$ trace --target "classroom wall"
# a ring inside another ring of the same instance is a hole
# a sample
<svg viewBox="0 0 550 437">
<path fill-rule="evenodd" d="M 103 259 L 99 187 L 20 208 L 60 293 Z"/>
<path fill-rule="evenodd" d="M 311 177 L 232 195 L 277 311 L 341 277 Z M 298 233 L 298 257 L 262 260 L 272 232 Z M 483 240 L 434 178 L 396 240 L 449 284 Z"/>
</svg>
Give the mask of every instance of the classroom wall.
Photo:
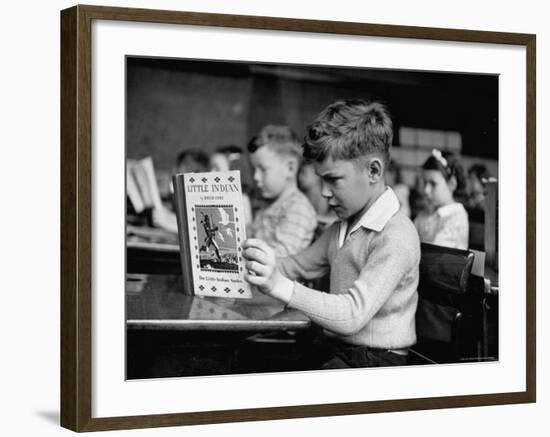
<svg viewBox="0 0 550 437">
<path fill-rule="evenodd" d="M 213 74 L 175 69 L 163 64 L 159 67 L 134 63 L 128 70 L 127 91 L 127 158 L 138 158 L 149 155 L 154 156 L 156 168 L 169 170 L 174 164 L 179 149 L 197 147 L 211 154 L 220 145 L 237 144 L 245 149 L 248 142 L 265 124 L 288 124 L 300 138 L 305 134 L 305 128 L 323 107 L 340 98 L 360 97 L 369 98 L 370 94 L 367 89 L 342 85 L 331 85 L 302 80 L 290 80 L 266 74 L 249 74 L 246 70 L 236 74 Z M 225 70 L 222 64 L 220 70 Z"/>
<path fill-rule="evenodd" d="M 158 170 L 170 172 L 179 150 L 197 147 L 211 154 L 220 145 L 237 144 L 245 149 L 249 140 L 266 124 L 288 124 L 302 139 L 306 128 L 324 107 L 338 99 L 357 98 L 380 100 L 388 106 L 394 126 L 395 158 L 412 175 L 415 168 L 422 164 L 433 147 L 454 150 L 474 161 L 478 158 L 486 162 L 497 177 L 498 143 L 498 78 L 472 75 L 343 68 L 311 67 L 168 59 L 151 59 L 129 58 L 127 66 L 127 124 L 126 129 L 127 157 L 137 159 L 151 154 Z"/>
<path fill-rule="evenodd" d="M 221 77 L 211 80 L 208 75 L 165 69 L 137 66 L 128 70 L 127 117 L 127 158 L 138 158 L 149 155 L 154 156 L 156 167 L 168 169 L 175 165 L 175 161 L 178 151 L 184 148 L 199 148 L 211 153 L 217 145 L 230 144 L 245 144 L 252 81 L 245 78 Z"/>
</svg>

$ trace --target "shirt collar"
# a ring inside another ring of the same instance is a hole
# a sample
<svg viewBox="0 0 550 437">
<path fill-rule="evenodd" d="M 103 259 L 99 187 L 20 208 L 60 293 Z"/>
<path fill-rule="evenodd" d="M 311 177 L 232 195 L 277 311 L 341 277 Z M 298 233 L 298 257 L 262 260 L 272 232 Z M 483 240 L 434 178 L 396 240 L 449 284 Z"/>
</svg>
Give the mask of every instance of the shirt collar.
<svg viewBox="0 0 550 437">
<path fill-rule="evenodd" d="M 360 226 L 378 232 L 382 231 L 389 219 L 399 210 L 400 206 L 399 201 L 393 190 L 387 186 L 385 190 L 371 206 L 361 217 L 348 234 L 349 235 L 356 231 Z M 343 243 L 344 236 L 346 233 L 348 223 L 346 219 L 340 222 L 340 247 Z"/>
<path fill-rule="evenodd" d="M 463 208 L 462 204 L 458 202 L 455 202 L 438 208 L 436 212 L 440 217 L 444 218 L 458 211 L 462 208 Z"/>
</svg>

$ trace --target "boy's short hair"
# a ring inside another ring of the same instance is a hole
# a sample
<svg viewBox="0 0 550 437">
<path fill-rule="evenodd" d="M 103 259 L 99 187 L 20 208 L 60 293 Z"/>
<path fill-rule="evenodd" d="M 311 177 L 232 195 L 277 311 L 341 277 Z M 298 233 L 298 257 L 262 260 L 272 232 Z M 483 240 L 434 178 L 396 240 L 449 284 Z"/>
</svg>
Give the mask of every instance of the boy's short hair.
<svg viewBox="0 0 550 437">
<path fill-rule="evenodd" d="M 290 156 L 296 159 L 299 164 L 301 162 L 302 152 L 298 138 L 292 130 L 291 128 L 285 125 L 267 125 L 262 128 L 258 135 L 254 136 L 250 141 L 247 148 L 249 153 L 253 153 L 263 146 L 267 146 L 276 153 L 285 156 Z"/>
<path fill-rule="evenodd" d="M 186 163 L 192 162 L 193 171 L 198 172 L 203 172 L 207 171 L 208 167 L 209 159 L 207 154 L 202 151 L 198 149 L 192 148 L 191 149 L 187 148 L 179 151 L 176 159 L 176 163 L 178 167 Z"/>
<path fill-rule="evenodd" d="M 329 158 L 336 160 L 349 160 L 360 161 L 369 154 L 379 154 L 386 166 L 390 159 L 390 150 L 393 139 L 393 133 L 392 122 L 387 108 L 380 102 L 357 99 L 336 101 L 325 108 L 312 124 L 308 126 L 303 146 L 303 155 L 305 160 L 321 162 Z"/>
<path fill-rule="evenodd" d="M 216 148 L 215 153 L 217 153 L 227 155 L 232 155 L 241 154 L 243 153 L 243 149 L 239 146 L 234 144 L 231 144 L 227 145 L 222 145 Z"/>
</svg>

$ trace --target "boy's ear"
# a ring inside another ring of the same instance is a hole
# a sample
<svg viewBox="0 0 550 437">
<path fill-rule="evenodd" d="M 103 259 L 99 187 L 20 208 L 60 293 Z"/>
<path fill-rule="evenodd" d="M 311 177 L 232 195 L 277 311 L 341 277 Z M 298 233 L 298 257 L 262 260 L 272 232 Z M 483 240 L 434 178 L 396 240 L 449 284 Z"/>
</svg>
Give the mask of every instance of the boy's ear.
<svg viewBox="0 0 550 437">
<path fill-rule="evenodd" d="M 296 176 L 298 172 L 299 164 L 298 165 L 298 160 L 293 157 L 291 157 L 287 160 L 287 164 L 290 171 Z"/>
<path fill-rule="evenodd" d="M 377 157 L 374 157 L 369 161 L 368 166 L 369 176 L 373 182 L 377 182 L 383 179 L 384 167 L 384 166 L 381 159 Z"/>
</svg>

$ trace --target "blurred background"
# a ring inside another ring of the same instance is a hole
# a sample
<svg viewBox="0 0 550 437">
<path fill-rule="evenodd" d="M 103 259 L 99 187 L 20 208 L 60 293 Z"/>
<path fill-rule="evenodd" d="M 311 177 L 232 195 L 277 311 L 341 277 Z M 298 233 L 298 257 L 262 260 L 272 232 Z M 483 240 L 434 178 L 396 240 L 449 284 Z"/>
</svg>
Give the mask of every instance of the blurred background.
<svg viewBox="0 0 550 437">
<path fill-rule="evenodd" d="M 459 154 L 465 171 L 474 163 L 485 165 L 492 177 L 498 178 L 498 77 L 493 75 L 467 74 L 293 65 L 128 57 L 127 63 L 127 159 L 139 159 L 145 156 L 153 156 L 161 193 L 166 193 L 178 153 L 184 149 L 200 149 L 210 154 L 223 145 L 236 145 L 245 149 L 249 140 L 266 124 L 287 124 L 302 138 L 306 127 L 325 106 L 338 99 L 349 98 L 376 99 L 388 104 L 394 125 L 394 145 L 392 157 L 401 168 L 402 182 L 414 188 L 419 168 L 434 148 L 453 151 Z M 244 170 L 243 183 L 250 184 L 250 175 Z"/>
</svg>

